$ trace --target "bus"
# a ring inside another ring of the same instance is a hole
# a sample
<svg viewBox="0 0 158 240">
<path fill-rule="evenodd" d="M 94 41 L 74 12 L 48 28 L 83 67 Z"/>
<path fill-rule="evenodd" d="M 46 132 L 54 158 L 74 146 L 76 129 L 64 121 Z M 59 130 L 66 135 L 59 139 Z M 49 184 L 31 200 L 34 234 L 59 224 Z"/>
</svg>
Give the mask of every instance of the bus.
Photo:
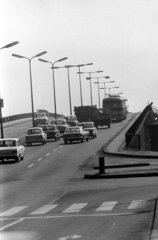
<svg viewBox="0 0 158 240">
<path fill-rule="evenodd" d="M 103 113 L 106 109 L 110 109 L 111 114 L 111 118 L 112 120 L 121 121 L 125 119 L 126 119 L 127 115 L 127 107 L 126 103 L 127 99 L 124 99 L 117 95 L 115 96 L 116 95 L 112 96 L 112 95 L 107 98 L 104 98 L 103 101 Z"/>
</svg>

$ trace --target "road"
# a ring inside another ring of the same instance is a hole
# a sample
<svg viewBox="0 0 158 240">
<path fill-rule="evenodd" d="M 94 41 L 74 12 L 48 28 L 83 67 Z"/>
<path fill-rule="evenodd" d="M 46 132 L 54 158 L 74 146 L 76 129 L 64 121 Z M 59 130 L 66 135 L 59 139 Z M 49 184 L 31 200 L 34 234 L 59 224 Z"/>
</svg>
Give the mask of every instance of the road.
<svg viewBox="0 0 158 240">
<path fill-rule="evenodd" d="M 157 195 L 157 188 L 158 178 L 152 178 L 112 179 L 100 179 L 92 180 L 84 179 L 84 174 L 92 170 L 92 166 L 98 163 L 98 157 L 102 152 L 102 147 L 130 120 L 131 116 L 130 114 L 127 120 L 120 123 L 113 123 L 111 129 L 103 128 L 98 130 L 98 137 L 83 143 L 74 143 L 65 145 L 62 138 L 59 142 L 50 141 L 45 145 L 36 144 L 30 147 L 26 147 L 26 155 L 24 160 L 18 163 L 10 162 L 0 163 L 0 203 L 0 239 L 53 239 L 57 240 L 74 239 L 116 239 L 149 239 L 150 232 L 155 204 L 155 198 Z M 123 160 L 112 156 L 106 156 L 108 162 Z M 124 161 L 132 161 L 125 158 Z"/>
</svg>

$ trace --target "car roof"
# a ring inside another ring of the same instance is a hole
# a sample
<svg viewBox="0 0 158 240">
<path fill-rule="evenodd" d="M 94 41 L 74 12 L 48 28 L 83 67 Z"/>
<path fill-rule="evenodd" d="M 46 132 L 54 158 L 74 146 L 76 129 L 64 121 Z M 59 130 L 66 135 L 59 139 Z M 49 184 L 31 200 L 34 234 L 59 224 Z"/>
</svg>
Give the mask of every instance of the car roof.
<svg viewBox="0 0 158 240">
<path fill-rule="evenodd" d="M 93 122 L 81 122 L 78 124 L 85 124 L 89 123 L 94 124 Z"/>
<path fill-rule="evenodd" d="M 2 141 L 5 140 L 3 141 L 8 140 L 12 140 L 17 141 L 21 139 L 17 138 L 2 138 L 4 139 L 0 139 L 0 141 Z"/>
<path fill-rule="evenodd" d="M 34 129 L 32 130 L 37 129 L 41 129 L 42 131 L 42 128 L 40 127 L 31 127 L 33 128 L 29 128 L 28 130 L 31 130 Z"/>
<path fill-rule="evenodd" d="M 39 124 L 38 126 L 40 127 L 49 126 L 56 126 L 56 124 Z"/>
</svg>

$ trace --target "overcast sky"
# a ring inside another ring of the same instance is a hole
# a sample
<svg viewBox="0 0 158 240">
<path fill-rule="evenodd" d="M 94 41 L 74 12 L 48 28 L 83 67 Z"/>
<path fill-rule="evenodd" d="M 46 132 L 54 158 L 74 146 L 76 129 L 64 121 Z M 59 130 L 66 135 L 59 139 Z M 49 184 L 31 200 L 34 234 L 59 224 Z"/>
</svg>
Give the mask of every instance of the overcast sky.
<svg viewBox="0 0 158 240">
<path fill-rule="evenodd" d="M 81 71 L 87 72 L 94 71 L 103 70 L 103 73 L 93 74 L 93 77 L 110 76 L 110 80 L 116 82 L 106 84 L 106 87 L 112 87 L 119 86 L 119 89 L 111 89 L 111 93 L 118 93 L 123 92 L 122 96 L 128 99 L 129 111 L 135 112 L 142 111 L 149 102 L 153 102 L 154 106 L 158 107 L 158 0 L 66 0 L 0 0 L 0 30 L 1 34 L 0 43 L 0 47 L 15 41 L 19 41 L 19 44 L 11 48 L 2 49 L 0 53 L 0 90 L 1 96 L 4 100 L 3 116 L 8 116 L 21 113 L 31 112 L 31 104 L 29 63 L 27 59 L 16 58 L 11 56 L 13 53 L 25 56 L 29 58 L 45 50 L 48 53 L 40 57 L 51 62 L 54 62 L 59 59 L 68 56 L 67 60 L 56 64 L 56 66 L 63 66 L 69 64 L 73 65 L 89 63 L 94 63 L 94 65 L 81 67 Z M 38 57 L 31 60 L 34 103 L 34 109 L 46 109 L 51 112 L 54 112 L 54 103 L 52 70 L 50 64 L 38 61 Z M 68 75 L 66 69 L 56 69 L 55 73 L 57 112 L 69 115 Z M 72 106 L 79 106 L 81 102 L 80 98 L 79 77 L 77 68 L 70 68 L 70 75 Z M 88 74 L 81 74 L 83 101 L 83 105 L 90 105 L 90 83 L 86 78 Z M 92 84 L 93 104 L 98 104 L 98 96 L 96 79 L 92 79 Z M 101 101 L 104 97 L 104 90 L 100 90 Z M 99 87 L 104 87 L 101 83 Z"/>
</svg>

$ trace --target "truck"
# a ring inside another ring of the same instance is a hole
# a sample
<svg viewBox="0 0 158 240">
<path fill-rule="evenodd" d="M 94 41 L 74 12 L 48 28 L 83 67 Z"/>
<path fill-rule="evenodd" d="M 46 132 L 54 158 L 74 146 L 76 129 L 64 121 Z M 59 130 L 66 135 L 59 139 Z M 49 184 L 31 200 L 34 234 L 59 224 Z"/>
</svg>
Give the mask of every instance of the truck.
<svg viewBox="0 0 158 240">
<path fill-rule="evenodd" d="M 79 122 L 94 122 L 95 127 L 98 128 L 100 126 L 108 126 L 109 129 L 111 125 L 111 114 L 109 109 L 107 109 L 103 111 L 103 109 L 97 109 L 97 107 L 98 106 L 94 105 L 83 106 L 75 107 L 74 106 L 74 111 L 77 118 Z"/>
<path fill-rule="evenodd" d="M 38 125 L 49 124 L 49 112 L 45 110 L 40 111 L 42 110 L 40 110 L 36 110 L 39 111 L 35 113 L 34 120 L 34 127 L 37 127 Z"/>
</svg>

